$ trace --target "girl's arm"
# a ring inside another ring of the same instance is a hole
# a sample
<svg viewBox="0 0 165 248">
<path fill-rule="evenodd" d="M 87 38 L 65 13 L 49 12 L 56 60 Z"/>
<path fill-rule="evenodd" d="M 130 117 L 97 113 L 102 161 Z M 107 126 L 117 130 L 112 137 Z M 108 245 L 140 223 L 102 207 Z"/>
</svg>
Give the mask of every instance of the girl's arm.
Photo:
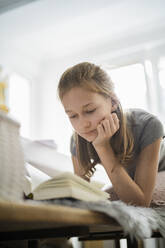
<svg viewBox="0 0 165 248">
<path fill-rule="evenodd" d="M 156 181 L 156 177 L 158 172 L 159 156 L 160 146 L 162 138 L 159 138 L 154 142 L 143 149 L 140 154 L 138 158 L 137 163 L 134 181 L 137 183 L 144 193 L 145 201 L 147 206 L 149 206 L 151 201 L 154 188 Z"/>
<path fill-rule="evenodd" d="M 135 177 L 133 181 L 124 168 L 119 162 L 113 151 L 109 142 L 109 140 L 119 128 L 119 121 L 116 114 L 112 114 L 109 119 L 105 119 L 99 124 L 97 128 L 98 134 L 95 140 L 92 142 L 99 157 L 100 157 L 101 163 L 105 169 L 110 180 L 113 186 L 115 191 L 120 199 L 125 202 L 136 205 L 147 206 L 150 204 L 155 183 L 158 167 L 159 154 L 161 138 L 157 140 L 143 149 L 140 154 L 137 160 L 136 164 L 136 168 Z"/>
<path fill-rule="evenodd" d="M 151 201 L 153 191 L 155 183 L 158 166 L 159 152 L 160 145 L 161 139 L 158 139 L 153 143 L 144 148 L 141 152 L 137 160 L 135 176 L 135 181 L 133 181 L 120 163 L 116 159 L 111 147 L 102 147 L 102 149 L 98 149 L 97 151 L 103 165 L 108 175 L 116 193 L 121 200 L 127 203 L 140 206 L 149 206 Z"/>
</svg>

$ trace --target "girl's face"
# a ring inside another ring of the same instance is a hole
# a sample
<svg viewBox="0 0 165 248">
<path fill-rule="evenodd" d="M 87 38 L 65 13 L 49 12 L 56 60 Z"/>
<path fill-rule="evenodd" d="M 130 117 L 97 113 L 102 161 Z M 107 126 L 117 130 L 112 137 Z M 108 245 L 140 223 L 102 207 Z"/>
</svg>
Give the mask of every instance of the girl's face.
<svg viewBox="0 0 165 248">
<path fill-rule="evenodd" d="M 106 98 L 98 93 L 92 92 L 81 87 L 75 87 L 70 90 L 63 96 L 62 103 L 67 114 L 74 129 L 79 135 L 85 139 L 90 142 L 94 141 L 97 136 L 97 127 L 100 122 L 104 119 L 109 117 L 112 111 L 114 111 L 114 107 L 112 107 L 112 103 L 110 98 Z"/>
</svg>

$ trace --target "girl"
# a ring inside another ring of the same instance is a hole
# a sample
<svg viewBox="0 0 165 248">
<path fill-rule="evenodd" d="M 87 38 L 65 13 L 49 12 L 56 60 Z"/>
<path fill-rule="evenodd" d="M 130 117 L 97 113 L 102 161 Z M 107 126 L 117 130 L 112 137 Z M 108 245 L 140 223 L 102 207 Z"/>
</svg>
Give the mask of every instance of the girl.
<svg viewBox="0 0 165 248">
<path fill-rule="evenodd" d="M 103 166 L 113 186 L 105 191 L 110 192 L 110 199 L 115 200 L 120 199 L 126 203 L 141 206 L 148 206 L 161 204 L 165 204 L 165 197 L 163 181 L 165 178 L 165 144 L 162 139 L 164 134 L 163 127 L 160 121 L 153 115 L 141 109 L 130 109 L 129 111 L 123 112 L 121 105 L 114 91 L 114 85 L 106 72 L 98 66 L 87 62 L 76 65 L 65 71 L 61 77 L 58 87 L 58 93 L 61 101 L 73 127 L 75 132 L 71 140 L 71 150 L 74 169 L 75 174 L 89 181 L 95 170 L 95 165 L 99 163 Z"/>
</svg>

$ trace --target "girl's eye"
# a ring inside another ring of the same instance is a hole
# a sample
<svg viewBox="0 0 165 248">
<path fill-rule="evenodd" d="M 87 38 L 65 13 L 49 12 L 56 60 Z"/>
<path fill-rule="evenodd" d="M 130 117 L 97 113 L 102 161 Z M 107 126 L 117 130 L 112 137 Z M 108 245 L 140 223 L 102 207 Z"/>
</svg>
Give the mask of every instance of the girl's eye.
<svg viewBox="0 0 165 248">
<path fill-rule="evenodd" d="M 91 109 L 93 110 L 86 111 L 86 113 L 90 113 L 89 114 L 94 112 L 96 109 Z"/>
<path fill-rule="evenodd" d="M 70 119 L 72 119 L 76 117 L 76 115 L 72 115 L 74 116 L 69 116 Z"/>
<path fill-rule="evenodd" d="M 93 113 L 96 109 L 93 109 L 85 112 L 88 114 L 89 114 Z M 68 116 L 70 117 L 68 118 L 72 119 L 76 118 L 77 115 Z"/>
</svg>

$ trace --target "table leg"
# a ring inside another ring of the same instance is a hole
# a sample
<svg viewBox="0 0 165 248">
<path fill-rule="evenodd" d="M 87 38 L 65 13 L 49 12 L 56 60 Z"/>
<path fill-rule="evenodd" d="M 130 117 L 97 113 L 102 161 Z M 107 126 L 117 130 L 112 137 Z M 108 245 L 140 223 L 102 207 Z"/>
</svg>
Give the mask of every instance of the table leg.
<svg viewBox="0 0 165 248">
<path fill-rule="evenodd" d="M 38 241 L 39 240 L 28 240 L 28 248 L 39 248 Z"/>
<path fill-rule="evenodd" d="M 127 248 L 138 248 L 138 241 L 134 238 L 131 239 L 129 235 L 127 238 Z"/>
<path fill-rule="evenodd" d="M 115 248 L 120 248 L 120 239 L 115 239 Z"/>
</svg>

